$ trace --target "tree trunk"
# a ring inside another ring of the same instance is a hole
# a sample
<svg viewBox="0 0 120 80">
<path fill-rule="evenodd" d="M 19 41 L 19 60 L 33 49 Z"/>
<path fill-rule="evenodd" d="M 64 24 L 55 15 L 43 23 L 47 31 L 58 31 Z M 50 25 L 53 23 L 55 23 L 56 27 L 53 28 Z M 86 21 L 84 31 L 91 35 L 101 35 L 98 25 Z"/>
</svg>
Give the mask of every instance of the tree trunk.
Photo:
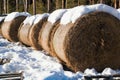
<svg viewBox="0 0 120 80">
<path fill-rule="evenodd" d="M 114 7 L 117 8 L 117 4 L 116 0 L 114 0 Z"/>
<path fill-rule="evenodd" d="M 100 0 L 100 3 L 103 3 L 103 0 Z"/>
<path fill-rule="evenodd" d="M 92 0 L 92 4 L 95 4 L 95 2 L 96 1 Z"/>
<path fill-rule="evenodd" d="M 62 0 L 62 8 L 64 9 L 66 6 L 66 0 Z"/>
<path fill-rule="evenodd" d="M 67 8 L 67 0 L 65 0 L 65 8 Z"/>
<path fill-rule="evenodd" d="M 78 0 L 78 6 L 80 6 L 80 0 Z"/>
<path fill-rule="evenodd" d="M 56 9 L 60 8 L 59 7 L 59 0 L 56 0 Z"/>
<path fill-rule="evenodd" d="M 9 0 L 7 0 L 7 13 L 9 13 Z"/>
<path fill-rule="evenodd" d="M 6 0 L 4 0 L 4 14 L 8 13 L 7 12 L 6 4 Z"/>
<path fill-rule="evenodd" d="M 33 0 L 33 13 L 35 16 L 36 12 L 36 0 Z"/>
<path fill-rule="evenodd" d="M 28 0 L 25 0 L 25 12 L 28 12 Z"/>
<path fill-rule="evenodd" d="M 47 12 L 50 12 L 50 0 L 47 0 Z"/>
<path fill-rule="evenodd" d="M 25 1 L 26 0 L 23 0 L 24 10 L 26 13 Z"/>
<path fill-rule="evenodd" d="M 16 11 L 20 10 L 19 9 L 18 2 L 18 0 L 16 0 Z"/>
<path fill-rule="evenodd" d="M 89 4 L 92 4 L 92 2 L 93 1 L 89 0 Z"/>
<path fill-rule="evenodd" d="M 119 1 L 119 9 L 120 7 L 120 0 Z"/>
<path fill-rule="evenodd" d="M 3 0 L 1 0 L 0 5 L 0 13 L 2 16 L 3 10 Z"/>
</svg>

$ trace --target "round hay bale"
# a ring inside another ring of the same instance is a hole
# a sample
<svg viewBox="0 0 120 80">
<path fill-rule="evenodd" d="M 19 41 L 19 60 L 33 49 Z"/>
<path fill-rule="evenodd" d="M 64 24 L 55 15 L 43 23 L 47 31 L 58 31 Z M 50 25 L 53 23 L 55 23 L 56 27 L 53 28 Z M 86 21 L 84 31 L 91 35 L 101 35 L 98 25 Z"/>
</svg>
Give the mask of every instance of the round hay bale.
<svg viewBox="0 0 120 80">
<path fill-rule="evenodd" d="M 22 23 L 18 31 L 18 35 L 19 41 L 20 41 L 24 44 L 28 46 L 30 46 L 31 45 L 29 40 L 29 36 L 30 28 L 33 26 L 29 24 L 26 24 Z"/>
<path fill-rule="evenodd" d="M 0 35 L 2 35 L 1 27 L 4 22 L 4 20 L 3 18 L 1 22 L 0 20 Z"/>
<path fill-rule="evenodd" d="M 100 72 L 101 71 L 105 68 L 108 67 L 110 67 L 114 69 L 119 69 L 120 67 L 120 62 L 119 64 L 120 58 L 120 20 L 115 17 L 114 16 L 104 12 L 99 12 L 95 11 L 97 12 L 92 12 L 88 14 L 82 16 L 73 24 L 74 23 L 70 23 L 66 25 L 60 25 L 56 31 L 53 38 L 53 41 L 52 41 L 55 52 L 59 58 L 65 62 L 67 66 L 69 66 L 72 70 L 77 71 L 83 71 L 87 68 L 94 68 L 98 71 Z"/>
<path fill-rule="evenodd" d="M 38 39 L 39 35 L 39 31 L 40 32 L 43 25 L 45 25 L 48 17 L 44 17 L 46 18 L 41 19 L 38 23 L 33 25 L 32 27 L 31 25 L 31 28 L 29 32 L 29 40 L 31 44 L 31 46 L 38 50 L 42 50 L 41 46 L 38 41 L 39 41 L 39 37 Z"/>
<path fill-rule="evenodd" d="M 12 41 L 16 42 L 17 40 L 18 42 L 18 35 L 17 37 L 18 33 L 18 30 L 20 26 L 20 25 L 26 17 L 27 16 L 19 16 L 17 17 L 11 21 L 8 21 L 4 22 L 1 28 L 3 37 L 4 37 L 9 40 Z"/>
<path fill-rule="evenodd" d="M 53 33 L 52 35 L 52 33 L 56 30 L 53 30 L 57 27 L 57 23 L 58 25 L 60 21 L 59 20 L 54 23 L 54 24 L 48 21 L 47 22 L 45 26 L 43 27 L 42 28 L 41 33 L 40 31 L 39 41 L 43 49 L 50 53 L 50 55 L 55 56 L 55 53 L 53 52 L 51 52 L 51 48 L 50 45 Z M 52 45 L 51 44 L 51 46 L 52 46 Z"/>
<path fill-rule="evenodd" d="M 50 45 L 50 54 L 53 56 L 57 57 L 57 56 L 54 50 L 53 43 L 52 43 L 54 35 L 56 31 L 60 25 L 60 21 L 58 20 L 53 26 L 53 27 L 49 35 L 49 38 L 48 45 Z M 58 58 L 59 58 L 59 57 L 58 56 Z M 60 61 L 61 61 L 61 60 L 60 59 Z M 63 61 L 63 63 L 64 63 L 64 62 Z"/>
</svg>

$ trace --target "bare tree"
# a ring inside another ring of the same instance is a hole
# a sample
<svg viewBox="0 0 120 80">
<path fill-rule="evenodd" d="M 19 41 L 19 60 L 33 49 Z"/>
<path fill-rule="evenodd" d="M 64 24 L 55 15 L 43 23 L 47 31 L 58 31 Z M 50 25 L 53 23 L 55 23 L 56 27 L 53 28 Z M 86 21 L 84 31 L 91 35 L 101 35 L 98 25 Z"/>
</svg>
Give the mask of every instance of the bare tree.
<svg viewBox="0 0 120 80">
<path fill-rule="evenodd" d="M 119 9 L 120 7 L 120 0 L 119 1 Z"/>
<path fill-rule="evenodd" d="M 103 0 L 100 0 L 100 3 L 103 3 Z"/>
<path fill-rule="evenodd" d="M 4 13 L 3 12 L 3 0 L 1 0 L 0 5 L 0 14 Z"/>
<path fill-rule="evenodd" d="M 62 0 L 62 8 L 64 8 L 64 0 Z"/>
<path fill-rule="evenodd" d="M 65 8 L 67 8 L 67 0 L 65 0 Z"/>
<path fill-rule="evenodd" d="M 59 7 L 59 0 L 56 0 L 56 4 L 55 2 L 56 6 L 56 9 L 60 8 Z"/>
<path fill-rule="evenodd" d="M 80 4 L 80 0 L 78 0 L 78 7 Z"/>
<path fill-rule="evenodd" d="M 26 13 L 26 9 L 25 6 L 26 8 L 25 4 L 26 6 L 25 0 L 23 0 L 24 10 Z"/>
<path fill-rule="evenodd" d="M 47 12 L 50 12 L 50 0 L 47 0 Z"/>
<path fill-rule="evenodd" d="M 118 1 L 114 0 L 114 7 L 117 8 L 117 2 Z"/>
<path fill-rule="evenodd" d="M 96 1 L 92 0 L 92 4 L 95 4 L 95 2 Z"/>
<path fill-rule="evenodd" d="M 33 0 L 33 13 L 35 16 L 36 12 L 36 0 Z"/>
<path fill-rule="evenodd" d="M 28 12 L 28 0 L 25 0 L 25 11 Z"/>
<path fill-rule="evenodd" d="M 89 4 L 92 4 L 92 2 L 93 1 L 89 0 Z"/>
<path fill-rule="evenodd" d="M 4 14 L 8 13 L 7 12 L 6 1 L 7 0 L 4 0 Z"/>
<path fill-rule="evenodd" d="M 7 13 L 9 13 L 9 0 L 7 0 Z"/>
<path fill-rule="evenodd" d="M 62 0 L 62 8 L 66 8 L 67 6 L 67 0 Z"/>
<path fill-rule="evenodd" d="M 18 2 L 18 0 L 16 0 L 16 11 L 20 10 L 19 9 Z"/>
</svg>

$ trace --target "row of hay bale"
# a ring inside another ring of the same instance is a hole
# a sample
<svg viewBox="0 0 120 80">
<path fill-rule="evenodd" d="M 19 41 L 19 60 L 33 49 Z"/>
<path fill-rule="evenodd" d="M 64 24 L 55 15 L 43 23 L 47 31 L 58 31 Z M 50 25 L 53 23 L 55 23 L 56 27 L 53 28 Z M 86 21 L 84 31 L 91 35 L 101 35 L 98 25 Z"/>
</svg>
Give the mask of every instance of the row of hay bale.
<svg viewBox="0 0 120 80">
<path fill-rule="evenodd" d="M 65 64 L 70 68 L 75 71 L 83 71 L 87 68 L 94 68 L 98 71 L 102 71 L 105 67 L 110 67 L 114 69 L 120 69 L 120 62 L 119 64 L 120 58 L 120 13 L 118 8 L 118 10 L 104 4 L 98 4 L 94 5 L 79 6 L 69 9 L 60 9 L 56 10 L 50 14 L 47 13 L 36 15 L 31 16 L 27 14 L 28 15 L 20 15 L 9 21 L 9 19 L 5 18 L 5 20 L 2 25 L 1 30 L 4 37 L 11 41 L 19 41 L 28 46 L 31 46 L 38 50 L 42 50 L 43 49 L 48 52 L 51 56 L 57 57 L 61 62 L 61 63 Z"/>
</svg>

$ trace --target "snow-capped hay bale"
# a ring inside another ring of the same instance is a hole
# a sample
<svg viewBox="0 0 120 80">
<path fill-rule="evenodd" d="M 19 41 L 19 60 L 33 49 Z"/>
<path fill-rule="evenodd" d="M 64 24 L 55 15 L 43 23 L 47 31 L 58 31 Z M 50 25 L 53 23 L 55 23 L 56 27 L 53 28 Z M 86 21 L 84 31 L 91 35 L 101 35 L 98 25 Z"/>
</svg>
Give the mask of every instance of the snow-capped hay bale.
<svg viewBox="0 0 120 80">
<path fill-rule="evenodd" d="M 41 34 L 39 38 L 39 40 L 43 49 L 48 52 L 51 54 L 49 55 L 56 56 L 56 54 L 55 54 L 53 49 L 50 48 L 52 48 L 52 44 L 51 43 L 54 33 L 58 27 L 57 25 L 61 22 L 59 20 L 53 24 L 50 22 L 48 20 L 46 24 L 43 28 L 42 26 Z"/>
<path fill-rule="evenodd" d="M 1 28 L 3 37 L 4 37 L 9 40 L 12 41 L 16 41 L 14 42 L 18 41 L 18 36 L 17 38 L 18 30 L 19 28 L 21 23 L 23 22 L 26 17 L 27 16 L 19 16 L 10 21 L 4 21 L 4 23 L 3 23 Z"/>
<path fill-rule="evenodd" d="M 60 21 L 58 20 L 53 26 L 53 28 L 50 34 L 48 35 L 50 35 L 49 39 L 50 37 L 49 41 L 50 49 L 50 54 L 53 56 L 57 57 L 57 56 L 54 50 L 53 43 L 52 43 L 54 35 L 56 31 L 60 25 Z"/>
<path fill-rule="evenodd" d="M 38 38 L 39 40 L 38 36 L 39 38 L 39 32 L 40 32 L 42 27 L 46 24 L 47 18 L 48 17 L 46 17 L 42 19 L 37 23 L 33 25 L 32 26 L 29 32 L 29 40 L 31 44 L 31 46 L 38 50 L 42 50 L 41 45 L 42 44 L 39 44 L 38 40 L 39 42 Z"/>
<path fill-rule="evenodd" d="M 72 70 L 77 71 L 83 71 L 87 68 L 94 68 L 98 71 L 102 71 L 104 68 L 109 67 L 113 68 L 114 69 L 119 69 L 120 67 L 119 60 L 120 62 L 120 35 L 120 20 L 108 13 L 104 12 L 99 12 L 95 11 L 97 12 L 92 12 L 88 14 L 82 15 L 84 16 L 79 17 L 75 23 L 71 23 L 64 25 L 61 24 L 56 31 L 53 38 L 53 46 L 56 53 L 59 58 L 65 62 L 66 62 L 67 66 L 69 66 Z"/>
<path fill-rule="evenodd" d="M 41 44 L 42 48 L 48 52 L 53 56 L 55 56 L 55 54 L 52 54 L 50 47 L 51 37 L 52 39 L 51 33 L 55 31 L 53 30 L 56 29 L 58 24 L 59 24 L 60 20 L 63 15 L 67 10 L 65 9 L 60 9 L 56 10 L 50 14 L 50 16 L 48 18 L 46 25 L 43 27 L 42 28 L 41 33 L 40 31 L 39 42 Z"/>
<path fill-rule="evenodd" d="M 30 28 L 33 26 L 29 24 L 26 24 L 22 23 L 18 31 L 18 35 L 19 41 L 20 41 L 24 44 L 28 46 L 30 46 L 31 45 L 29 39 L 29 34 Z"/>
</svg>

